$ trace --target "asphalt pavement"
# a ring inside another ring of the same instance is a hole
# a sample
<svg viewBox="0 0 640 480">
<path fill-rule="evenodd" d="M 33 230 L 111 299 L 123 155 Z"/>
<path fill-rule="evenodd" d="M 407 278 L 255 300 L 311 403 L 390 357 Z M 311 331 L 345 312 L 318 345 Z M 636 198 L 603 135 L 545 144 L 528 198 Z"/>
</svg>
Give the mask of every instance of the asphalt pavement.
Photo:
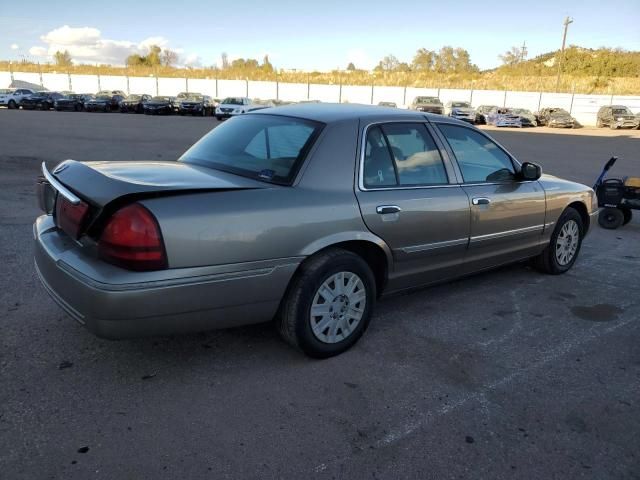
<svg viewBox="0 0 640 480">
<path fill-rule="evenodd" d="M 210 118 L 152 117 L 138 115 L 5 111 L 0 113 L 0 479 L 202 479 L 454 479 L 639 479 L 640 471 L 640 211 L 629 225 L 613 232 L 594 227 L 573 270 L 563 276 L 546 276 L 520 264 L 381 301 L 368 331 L 354 349 L 330 360 L 310 360 L 285 345 L 269 324 L 183 336 L 112 341 L 98 339 L 68 317 L 50 300 L 35 276 L 32 255 L 32 222 L 38 213 L 33 186 L 41 161 L 54 164 L 64 159 L 91 160 L 173 159 L 218 122 Z M 490 131 L 520 159 L 542 163 L 543 171 L 591 184 L 608 157 L 615 154 L 622 158 L 612 173 L 640 175 L 640 132 L 553 132 L 543 129 Z"/>
</svg>

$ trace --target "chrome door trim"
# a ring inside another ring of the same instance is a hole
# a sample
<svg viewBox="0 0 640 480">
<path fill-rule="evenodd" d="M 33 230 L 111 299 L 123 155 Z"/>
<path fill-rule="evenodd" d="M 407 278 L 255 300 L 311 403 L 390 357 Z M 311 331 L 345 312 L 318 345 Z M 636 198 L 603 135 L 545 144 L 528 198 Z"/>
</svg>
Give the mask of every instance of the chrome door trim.
<svg viewBox="0 0 640 480">
<path fill-rule="evenodd" d="M 510 230 L 489 234 L 474 236 L 470 237 L 470 242 L 481 242 L 486 240 L 490 240 L 512 236 L 527 233 L 539 231 L 541 234 L 545 225 L 543 223 L 538 225 Z"/>
<path fill-rule="evenodd" d="M 427 244 L 410 246 L 399 249 L 403 252 L 408 254 L 431 250 L 449 247 L 461 245 L 465 245 L 469 242 L 469 238 L 461 238 L 447 241 L 437 242 Z"/>
<path fill-rule="evenodd" d="M 51 184 L 52 187 L 68 201 L 73 205 L 77 205 L 81 203 L 81 199 L 74 194 L 69 190 L 52 175 L 48 170 L 46 166 L 45 162 L 42 162 L 42 167 L 41 167 L 43 175 L 47 181 Z"/>
</svg>

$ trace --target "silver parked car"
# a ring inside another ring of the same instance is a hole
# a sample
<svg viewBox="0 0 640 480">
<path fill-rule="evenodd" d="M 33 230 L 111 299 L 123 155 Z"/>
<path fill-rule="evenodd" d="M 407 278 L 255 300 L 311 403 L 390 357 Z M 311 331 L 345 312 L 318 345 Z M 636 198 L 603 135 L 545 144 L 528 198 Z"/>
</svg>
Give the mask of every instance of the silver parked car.
<svg viewBox="0 0 640 480">
<path fill-rule="evenodd" d="M 38 185 L 42 214 L 34 224 L 36 269 L 45 288 L 64 310 L 98 336 L 112 338 L 202 330 L 275 320 L 284 339 L 312 357 L 337 355 L 353 345 L 367 328 L 376 299 L 382 295 L 442 281 L 529 258 L 543 271 L 556 275 L 572 268 L 598 205 L 592 188 L 544 174 L 536 164 L 519 162 L 487 134 L 456 119 L 412 111 L 352 105 L 306 104 L 266 109 L 236 117 L 209 132 L 177 161 L 93 162 L 64 161 L 51 171 L 44 166 Z"/>
</svg>

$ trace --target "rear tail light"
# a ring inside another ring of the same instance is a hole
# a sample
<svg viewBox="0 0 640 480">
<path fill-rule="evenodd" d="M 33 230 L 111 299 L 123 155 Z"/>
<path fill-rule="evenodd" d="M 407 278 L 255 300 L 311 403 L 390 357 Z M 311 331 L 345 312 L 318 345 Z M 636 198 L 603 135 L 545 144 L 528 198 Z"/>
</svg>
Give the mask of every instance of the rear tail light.
<svg viewBox="0 0 640 480">
<path fill-rule="evenodd" d="M 82 201 L 77 204 L 73 204 L 59 194 L 56 204 L 56 222 L 59 228 L 60 228 L 72 238 L 77 239 L 82 230 L 83 225 L 89 209 L 88 204 Z"/>
<path fill-rule="evenodd" d="M 100 257 L 105 261 L 130 270 L 141 271 L 158 270 L 167 268 L 167 258 L 159 226 L 154 216 L 142 204 L 134 203 L 119 210 L 109 219 L 98 241 L 98 249 Z"/>
</svg>

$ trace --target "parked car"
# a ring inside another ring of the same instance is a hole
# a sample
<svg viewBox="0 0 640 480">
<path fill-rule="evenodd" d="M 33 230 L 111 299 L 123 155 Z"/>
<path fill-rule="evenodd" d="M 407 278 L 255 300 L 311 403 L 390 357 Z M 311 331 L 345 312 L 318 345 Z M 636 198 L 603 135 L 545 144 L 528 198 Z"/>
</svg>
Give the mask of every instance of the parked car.
<svg viewBox="0 0 640 480">
<path fill-rule="evenodd" d="M 49 110 L 53 108 L 55 101 L 63 96 L 60 92 L 41 91 L 24 97 L 19 103 L 19 107 L 25 110 Z"/>
<path fill-rule="evenodd" d="M 144 105 L 144 113 L 148 115 L 161 114 L 169 115 L 174 113 L 175 110 L 174 97 L 166 96 L 155 96 Z"/>
<path fill-rule="evenodd" d="M 250 111 L 262 108 L 266 108 L 260 105 L 253 104 L 249 98 L 245 97 L 227 97 L 216 107 L 215 112 L 216 118 L 220 120 L 234 116 L 244 114 Z"/>
<path fill-rule="evenodd" d="M 409 109 L 418 111 L 431 113 L 438 114 L 444 114 L 444 109 L 442 103 L 438 97 L 428 96 L 416 96 L 410 105 Z"/>
<path fill-rule="evenodd" d="M 492 125 L 498 127 L 516 127 L 521 128 L 522 124 L 520 116 L 511 112 L 510 109 L 501 107 L 494 107 L 489 113 L 485 115 L 486 123 L 488 125 Z"/>
<path fill-rule="evenodd" d="M 533 127 L 537 126 L 537 121 L 535 115 L 531 111 L 527 109 L 517 108 L 509 108 L 511 113 L 519 116 L 523 127 Z"/>
<path fill-rule="evenodd" d="M 397 108 L 397 104 L 394 102 L 386 101 L 382 101 L 378 103 L 378 106 L 380 106 L 392 108 Z"/>
<path fill-rule="evenodd" d="M 461 101 L 452 101 L 445 104 L 444 114 L 450 117 L 454 118 L 471 123 L 475 123 L 476 119 L 476 113 L 469 102 Z"/>
<path fill-rule="evenodd" d="M 54 103 L 54 109 L 57 111 L 76 111 L 76 112 L 84 110 L 84 104 L 92 99 L 94 97 L 90 94 L 81 94 L 69 93 L 57 99 Z"/>
<path fill-rule="evenodd" d="M 638 117 L 635 116 L 628 107 L 620 105 L 603 106 L 598 110 L 597 115 L 596 126 L 599 128 L 607 126 L 612 129 L 625 128 L 638 128 L 639 122 Z"/>
<path fill-rule="evenodd" d="M 96 96 L 88 100 L 85 104 L 85 110 L 88 112 L 93 112 L 97 111 L 102 112 L 106 112 L 119 111 L 120 107 L 120 103 L 125 97 L 121 95 L 117 94 L 97 94 Z"/>
<path fill-rule="evenodd" d="M 565 109 L 552 107 L 553 108 L 544 108 L 536 114 L 537 121 L 539 125 L 544 125 L 549 127 L 572 128 L 579 126 L 577 122 Z"/>
<path fill-rule="evenodd" d="M 120 102 L 119 108 L 121 113 L 144 113 L 144 106 L 147 102 L 151 100 L 151 95 L 143 94 L 130 94 Z"/>
<path fill-rule="evenodd" d="M 9 88 L 7 89 L 0 89 L 0 106 L 6 106 L 10 109 L 14 109 L 18 108 L 21 101 L 25 98 L 36 93 L 36 91 L 31 89 L 25 88 Z"/>
<path fill-rule="evenodd" d="M 201 93 L 195 92 L 180 92 L 175 96 L 173 101 L 174 107 L 175 112 L 178 113 L 181 102 L 186 99 L 190 96 L 197 95 L 202 95 Z"/>
<path fill-rule="evenodd" d="M 186 98 L 182 99 L 178 107 L 178 113 L 181 115 L 197 115 L 204 116 L 213 115 L 214 111 L 214 106 L 212 98 L 209 96 L 197 94 L 194 94 Z"/>
<path fill-rule="evenodd" d="M 542 176 L 539 165 L 521 162 L 485 133 L 468 124 L 442 116 L 367 106 L 306 104 L 267 109 L 239 116 L 212 130 L 176 161 L 94 162 L 64 161 L 51 171 L 43 164 L 38 196 L 44 213 L 34 224 L 36 270 L 47 291 L 70 314 L 98 336 L 112 338 L 221 328 L 275 319 L 283 338 L 312 357 L 327 357 L 341 353 L 353 345 L 367 328 L 377 297 L 530 258 L 539 269 L 552 274 L 566 273 L 574 264 L 598 206 L 592 188 L 551 176 Z"/>
<path fill-rule="evenodd" d="M 476 110 L 476 123 L 479 124 L 486 124 L 486 116 L 489 112 L 495 108 L 499 107 L 495 105 L 480 105 Z"/>
</svg>

